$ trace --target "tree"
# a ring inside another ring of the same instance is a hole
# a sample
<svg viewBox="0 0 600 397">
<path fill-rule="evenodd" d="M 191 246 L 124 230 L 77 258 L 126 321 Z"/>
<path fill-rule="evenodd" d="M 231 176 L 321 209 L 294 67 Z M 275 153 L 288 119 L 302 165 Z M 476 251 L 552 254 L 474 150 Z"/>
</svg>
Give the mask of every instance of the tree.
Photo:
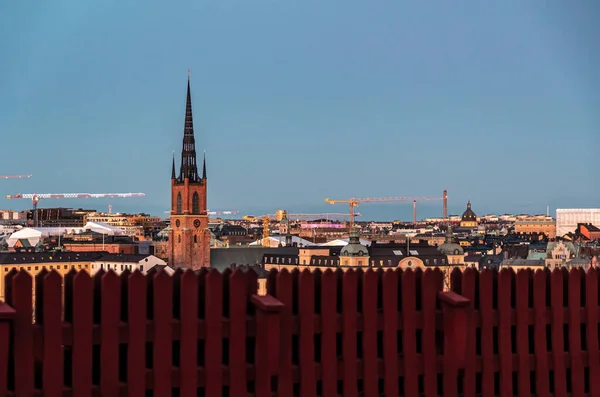
<svg viewBox="0 0 600 397">
<path fill-rule="evenodd" d="M 8 251 L 9 247 L 8 243 L 6 239 L 2 239 L 0 242 L 0 252 L 4 251 Z"/>
</svg>

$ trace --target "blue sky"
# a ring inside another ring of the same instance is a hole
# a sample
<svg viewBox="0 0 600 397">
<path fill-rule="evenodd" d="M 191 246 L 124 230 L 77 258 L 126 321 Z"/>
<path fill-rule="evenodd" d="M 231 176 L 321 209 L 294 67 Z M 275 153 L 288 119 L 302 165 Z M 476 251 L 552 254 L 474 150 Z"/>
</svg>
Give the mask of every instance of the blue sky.
<svg viewBox="0 0 600 397">
<path fill-rule="evenodd" d="M 111 203 L 116 211 L 146 211 L 159 214 L 168 209 L 171 153 L 181 151 L 187 71 L 191 67 L 196 139 L 199 153 L 207 152 L 210 210 L 235 210 L 258 215 L 283 207 L 292 212 L 347 211 L 347 207 L 325 205 L 323 198 L 390 196 L 438 196 L 449 187 L 450 212 L 461 212 L 470 197 L 475 212 L 545 212 L 546 207 L 600 206 L 600 184 L 597 172 L 600 132 L 600 2 L 593 0 L 562 2 L 454 0 L 450 2 L 335 0 L 201 0 L 173 3 L 120 1 L 58 0 L 49 2 L 13 1 L 0 4 L 0 123 L 1 137 L 0 174 L 33 173 L 30 180 L 0 181 L 1 195 L 37 192 L 146 192 L 145 198 L 85 201 L 69 200 L 41 202 L 43 206 L 82 206 L 103 209 Z M 366 217 L 411 219 L 411 203 L 390 205 L 365 205 L 359 209 Z M 441 204 L 419 205 L 419 216 L 441 216 Z M 28 200 L 10 201 L 1 198 L 0 208 L 29 208 Z"/>
</svg>

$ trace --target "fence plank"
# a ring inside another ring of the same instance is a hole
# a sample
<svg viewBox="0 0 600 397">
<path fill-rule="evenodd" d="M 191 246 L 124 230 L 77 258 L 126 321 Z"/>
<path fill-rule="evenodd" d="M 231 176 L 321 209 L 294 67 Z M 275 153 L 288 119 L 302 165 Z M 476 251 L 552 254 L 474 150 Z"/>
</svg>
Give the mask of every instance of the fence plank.
<svg viewBox="0 0 600 397">
<path fill-rule="evenodd" d="M 100 349 L 101 361 L 100 384 L 102 394 L 108 396 L 117 396 L 119 392 L 119 336 L 118 329 L 120 321 L 120 290 L 121 286 L 119 277 L 112 271 L 108 271 L 101 279 L 101 340 Z"/>
<path fill-rule="evenodd" d="M 499 358 L 500 364 L 500 392 L 502 397 L 513 397 L 512 376 L 512 356 L 511 333 L 511 301 L 512 279 L 514 272 L 510 269 L 504 269 L 499 273 L 498 282 L 498 315 L 499 319 L 498 334 Z"/>
<path fill-rule="evenodd" d="M 42 366 L 43 374 L 43 391 L 45 396 L 63 396 L 63 390 L 64 370 L 62 341 L 62 277 L 54 270 L 43 279 L 43 299 L 44 303 L 43 310 L 43 362 Z"/>
<path fill-rule="evenodd" d="M 547 285 L 549 272 L 546 270 L 537 270 L 534 274 L 533 288 L 535 321 L 534 326 L 534 349 L 536 362 L 535 366 L 536 370 L 535 374 L 536 378 L 535 385 L 536 395 L 543 396 L 550 395 L 549 382 L 548 359 L 546 327 L 546 303 Z"/>
<path fill-rule="evenodd" d="M 10 284 L 9 290 L 5 294 L 7 303 L 15 309 L 16 313 L 14 323 L 14 337 L 13 348 L 14 354 L 15 390 L 18 396 L 31 396 L 33 393 L 34 383 L 33 350 L 32 319 L 33 312 L 32 309 L 32 278 L 26 271 L 19 271 L 8 275 L 5 279 L 6 284 Z"/>
<path fill-rule="evenodd" d="M 563 396 L 567 394 L 565 356 L 564 349 L 564 316 L 563 312 L 564 304 L 564 272 L 560 269 L 555 269 L 551 275 L 551 304 L 552 312 L 551 329 L 552 349 L 554 376 L 554 395 Z"/>
<path fill-rule="evenodd" d="M 477 327 L 475 319 L 475 312 L 477 301 L 476 293 L 479 271 L 473 268 L 467 268 L 462 275 L 460 295 L 470 300 L 471 304 L 465 309 L 467 312 L 467 342 L 465 356 L 465 365 L 463 383 L 463 391 L 464 397 L 475 397 L 476 393 L 477 380 L 477 364 L 478 360 L 477 353 Z"/>
<path fill-rule="evenodd" d="M 386 397 L 396 397 L 400 395 L 399 391 L 398 378 L 399 373 L 398 368 L 398 344 L 397 342 L 399 310 L 398 304 L 399 298 L 398 283 L 403 270 L 393 270 L 389 269 L 384 272 L 382 286 L 383 319 L 383 337 L 384 341 L 383 346 L 384 372 L 384 391 Z"/>
<path fill-rule="evenodd" d="M 515 290 L 516 296 L 516 339 L 518 370 L 518 395 L 521 397 L 530 396 L 530 373 L 529 334 L 529 327 L 528 323 L 529 317 L 529 287 L 532 273 L 528 270 L 522 270 L 516 273 L 516 286 Z"/>
<path fill-rule="evenodd" d="M 402 308 L 403 326 L 402 339 L 403 343 L 404 369 L 404 381 L 405 395 L 410 396 L 414 396 L 418 395 L 418 369 L 415 363 L 417 362 L 416 341 L 416 281 L 416 276 L 414 271 L 410 269 L 403 273 L 401 280 L 402 292 Z"/>
<path fill-rule="evenodd" d="M 316 396 L 316 386 L 314 352 L 314 345 L 315 341 L 314 334 L 314 319 L 315 315 L 314 311 L 315 303 L 315 278 L 309 269 L 304 269 L 299 276 L 299 289 L 298 287 L 300 329 L 299 330 L 299 358 L 300 380 L 300 393 L 301 397 L 311 397 Z"/>
<path fill-rule="evenodd" d="M 337 341 L 336 332 L 337 308 L 337 281 L 338 279 L 337 274 L 328 269 L 323 274 L 321 280 L 321 375 L 323 391 L 322 393 L 323 397 L 337 397 L 337 381 L 338 377 L 337 370 L 337 366 L 338 356 L 336 350 Z"/>
<path fill-rule="evenodd" d="M 206 396 L 220 397 L 222 393 L 222 314 L 223 281 L 222 276 L 217 270 L 210 270 L 206 277 L 206 294 L 204 298 L 205 305 L 206 327 L 205 350 L 205 375 L 206 383 L 205 390 Z"/>
<path fill-rule="evenodd" d="M 494 313 L 493 304 L 494 282 L 494 272 L 486 269 L 480 273 L 479 304 L 479 315 L 481 319 L 481 341 L 482 363 L 482 395 L 485 397 L 490 397 L 495 395 L 494 362 L 494 342 L 493 333 Z"/>
<path fill-rule="evenodd" d="M 16 316 L 16 311 L 10 306 L 4 302 L 0 301 L 0 397 L 7 397 L 9 387 L 9 373 L 8 373 L 11 345 L 10 347 L 11 339 L 11 326 Z"/>
<path fill-rule="evenodd" d="M 342 304 L 343 322 L 342 350 L 343 362 L 343 397 L 357 397 L 357 334 L 357 297 L 358 291 L 357 280 L 357 273 L 351 269 L 344 273 L 343 278 L 342 292 L 343 296 Z"/>
<path fill-rule="evenodd" d="M 87 272 L 83 271 L 77 273 L 73 278 L 73 344 L 72 355 L 73 359 L 72 372 L 73 397 L 89 397 L 92 393 L 92 352 L 93 342 L 92 338 L 93 316 L 93 283 Z"/>
<path fill-rule="evenodd" d="M 276 278 L 275 295 L 278 300 L 284 304 L 280 319 L 280 366 L 279 373 L 278 394 L 284 396 L 290 396 L 293 394 L 292 361 L 292 329 L 293 285 L 291 273 L 285 269 L 278 273 Z"/>
<path fill-rule="evenodd" d="M 568 273 L 568 285 L 569 335 L 570 368 L 571 372 L 571 391 L 573 397 L 582 397 L 585 395 L 584 374 L 583 358 L 581 348 L 581 318 L 580 314 L 581 308 L 581 290 L 582 288 L 581 277 L 583 270 L 575 268 Z"/>
<path fill-rule="evenodd" d="M 148 277 L 153 277 L 153 324 L 154 328 L 153 349 L 153 367 L 154 395 L 167 397 L 172 395 L 172 345 L 173 297 L 173 286 L 172 279 L 165 271 L 161 270 Z"/>
<path fill-rule="evenodd" d="M 599 299 L 598 294 L 599 272 L 599 268 L 593 268 L 588 271 L 586 279 L 586 336 L 589 371 L 589 384 L 590 388 L 589 392 L 591 396 L 596 396 L 600 395 L 600 359 L 598 339 L 598 305 Z"/>
<path fill-rule="evenodd" d="M 180 395 L 183 397 L 197 396 L 198 382 L 198 304 L 199 300 L 198 291 L 198 278 L 194 272 L 190 270 L 186 270 L 181 277 L 180 282 L 180 313 L 181 329 L 180 352 Z M 236 330 L 232 335 L 232 339 L 237 336 L 237 328 L 231 328 Z M 243 328 L 239 332 L 246 332 Z"/>
<path fill-rule="evenodd" d="M 230 332 L 229 341 L 229 358 L 230 380 L 230 391 L 231 397 L 246 396 L 247 394 L 246 357 L 246 307 L 248 298 L 247 293 L 247 287 L 245 274 L 242 270 L 236 269 L 233 273 L 230 279 L 230 292 L 229 307 L 230 329 L 236 332 Z"/>
<path fill-rule="evenodd" d="M 377 340 L 377 317 L 378 309 L 377 304 L 378 292 L 378 274 L 369 268 L 363 275 L 362 310 L 364 326 L 362 335 L 363 339 L 363 371 L 364 397 L 378 397 L 378 362 L 377 355 L 378 351 Z"/>
<path fill-rule="evenodd" d="M 423 359 L 423 369 L 424 391 L 425 397 L 438 397 L 437 389 L 436 328 L 436 303 L 438 291 L 442 290 L 443 286 L 439 280 L 443 283 L 442 275 L 438 269 L 434 270 L 428 269 L 424 273 L 422 279 L 422 301 L 423 321 L 422 342 L 421 340 Z"/>
<path fill-rule="evenodd" d="M 136 270 L 128 277 L 127 284 L 128 323 L 129 327 L 127 351 L 127 373 L 128 395 L 132 397 L 141 397 L 145 396 L 146 388 L 146 380 L 145 376 L 146 366 L 146 340 L 147 306 L 147 287 L 146 277 L 140 272 Z"/>
</svg>

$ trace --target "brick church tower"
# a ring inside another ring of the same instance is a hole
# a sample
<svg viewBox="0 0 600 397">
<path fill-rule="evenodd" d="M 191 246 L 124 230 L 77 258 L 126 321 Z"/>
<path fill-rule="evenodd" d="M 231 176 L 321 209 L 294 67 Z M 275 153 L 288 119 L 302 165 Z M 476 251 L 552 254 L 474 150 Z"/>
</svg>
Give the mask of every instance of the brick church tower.
<svg viewBox="0 0 600 397">
<path fill-rule="evenodd" d="M 169 239 L 169 264 L 174 267 L 182 267 L 194 269 L 210 266 L 210 233 L 208 229 L 206 161 L 204 157 L 202 175 L 198 171 L 193 124 L 190 84 L 190 77 L 188 72 L 187 94 L 183 143 L 180 171 L 177 177 L 175 169 L 175 160 L 173 156 L 171 183 L 171 209 Z"/>
</svg>

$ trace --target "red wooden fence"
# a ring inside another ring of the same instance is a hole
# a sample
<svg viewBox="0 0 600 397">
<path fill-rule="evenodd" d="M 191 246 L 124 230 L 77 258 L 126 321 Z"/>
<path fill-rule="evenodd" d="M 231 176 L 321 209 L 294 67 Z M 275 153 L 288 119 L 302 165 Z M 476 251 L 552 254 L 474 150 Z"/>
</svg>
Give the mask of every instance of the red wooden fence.
<svg viewBox="0 0 600 397">
<path fill-rule="evenodd" d="M 92 278 L 85 272 L 67 274 L 64 280 L 55 272 L 38 274 L 34 296 L 31 277 L 25 272 L 10 272 L 6 278 L 6 304 L 0 304 L 0 397 L 7 396 L 245 396 L 454 396 L 600 396 L 600 362 L 598 338 L 599 274 L 597 268 L 587 273 L 580 271 L 497 272 L 455 271 L 452 275 L 452 292 L 442 292 L 443 274 L 438 271 L 421 271 L 271 272 L 268 279 L 268 296 L 256 296 L 257 281 L 254 272 L 178 271 L 172 277 L 161 271 L 150 275 L 101 273 Z"/>
</svg>

